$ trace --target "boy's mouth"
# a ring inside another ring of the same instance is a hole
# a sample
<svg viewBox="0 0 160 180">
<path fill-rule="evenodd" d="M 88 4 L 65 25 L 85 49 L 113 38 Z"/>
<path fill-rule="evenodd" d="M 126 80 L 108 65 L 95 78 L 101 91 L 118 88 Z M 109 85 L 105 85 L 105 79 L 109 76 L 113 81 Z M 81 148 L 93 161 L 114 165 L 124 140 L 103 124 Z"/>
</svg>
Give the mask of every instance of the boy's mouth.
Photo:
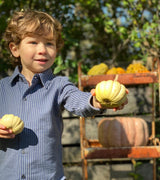
<svg viewBox="0 0 160 180">
<path fill-rule="evenodd" d="M 38 59 L 34 60 L 42 64 L 46 63 L 48 60 L 46 59 Z"/>
<path fill-rule="evenodd" d="M 35 59 L 35 61 L 39 61 L 44 62 L 48 61 L 48 59 Z"/>
</svg>

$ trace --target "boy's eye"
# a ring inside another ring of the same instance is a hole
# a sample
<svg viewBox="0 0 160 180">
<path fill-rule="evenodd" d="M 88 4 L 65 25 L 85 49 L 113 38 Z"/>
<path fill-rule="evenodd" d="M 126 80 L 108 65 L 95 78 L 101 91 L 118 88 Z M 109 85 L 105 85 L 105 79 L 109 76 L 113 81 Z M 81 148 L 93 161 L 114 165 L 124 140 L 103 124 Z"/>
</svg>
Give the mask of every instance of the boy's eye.
<svg viewBox="0 0 160 180">
<path fill-rule="evenodd" d="M 52 42 L 47 42 L 46 44 L 49 46 L 54 46 L 56 45 Z"/>
<path fill-rule="evenodd" d="M 29 43 L 33 44 L 37 44 L 37 42 L 36 41 L 32 41 Z"/>
</svg>

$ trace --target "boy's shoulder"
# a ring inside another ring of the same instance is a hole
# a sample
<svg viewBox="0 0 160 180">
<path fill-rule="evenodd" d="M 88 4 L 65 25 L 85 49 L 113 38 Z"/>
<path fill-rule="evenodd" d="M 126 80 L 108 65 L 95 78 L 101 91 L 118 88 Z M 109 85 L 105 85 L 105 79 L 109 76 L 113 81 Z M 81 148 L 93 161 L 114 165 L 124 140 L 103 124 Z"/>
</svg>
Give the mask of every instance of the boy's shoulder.
<svg viewBox="0 0 160 180">
<path fill-rule="evenodd" d="M 65 76 L 56 76 L 54 77 L 56 81 L 69 81 L 69 78 Z"/>
<path fill-rule="evenodd" d="M 59 84 L 67 84 L 65 83 L 69 84 L 67 83 L 72 83 L 69 79 L 68 77 L 64 76 L 55 76 L 53 80 L 55 82 Z"/>
<path fill-rule="evenodd" d="M 6 84 L 11 83 L 14 78 L 17 77 L 18 73 L 18 67 L 16 67 L 14 71 L 13 70 L 12 74 L 5 77 L 1 79 L 0 80 L 0 84 L 3 85 L 1 84 Z"/>
<path fill-rule="evenodd" d="M 5 77 L 1 79 L 0 80 L 0 84 L 2 84 L 6 83 L 10 81 L 10 76 L 6 76 L 8 77 Z"/>
<path fill-rule="evenodd" d="M 4 91 L 2 90 L 6 89 L 10 89 L 11 85 L 10 81 L 11 83 L 10 78 L 10 76 L 6 76 L 8 77 L 5 77 L 1 79 L 0 80 L 0 90 Z"/>
</svg>

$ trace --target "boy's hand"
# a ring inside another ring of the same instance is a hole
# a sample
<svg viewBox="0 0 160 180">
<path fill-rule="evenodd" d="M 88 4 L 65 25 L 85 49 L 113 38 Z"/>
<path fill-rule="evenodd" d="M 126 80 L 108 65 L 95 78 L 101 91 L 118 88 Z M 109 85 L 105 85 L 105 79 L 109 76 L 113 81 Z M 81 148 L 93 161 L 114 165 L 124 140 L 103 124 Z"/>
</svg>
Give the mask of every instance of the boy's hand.
<svg viewBox="0 0 160 180">
<path fill-rule="evenodd" d="M 97 108 L 102 108 L 101 104 L 97 101 L 95 91 L 95 89 L 93 89 L 92 88 L 91 93 L 93 97 L 92 105 Z M 110 108 L 113 109 L 113 111 L 122 110 L 127 103 L 128 103 L 128 98 L 125 103 L 124 102 L 121 106 L 114 108 Z M 126 89 L 126 93 L 128 94 L 129 93 L 128 89 Z M 110 109 L 109 107 L 108 109 Z"/>
<path fill-rule="evenodd" d="M 15 135 L 12 131 L 11 129 L 7 129 L 6 127 L 1 124 L 0 125 L 0 138 L 11 139 L 15 137 Z"/>
</svg>

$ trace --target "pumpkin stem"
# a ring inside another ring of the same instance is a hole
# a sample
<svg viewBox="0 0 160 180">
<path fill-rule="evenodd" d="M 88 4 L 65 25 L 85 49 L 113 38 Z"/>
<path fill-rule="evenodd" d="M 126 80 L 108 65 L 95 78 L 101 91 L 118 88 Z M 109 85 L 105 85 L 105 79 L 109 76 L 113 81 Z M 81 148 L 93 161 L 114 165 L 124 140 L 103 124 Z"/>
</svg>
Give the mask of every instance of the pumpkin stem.
<svg viewBox="0 0 160 180">
<path fill-rule="evenodd" d="M 120 75 L 116 74 L 114 81 L 117 81 L 118 80 L 118 76 Z"/>
</svg>

